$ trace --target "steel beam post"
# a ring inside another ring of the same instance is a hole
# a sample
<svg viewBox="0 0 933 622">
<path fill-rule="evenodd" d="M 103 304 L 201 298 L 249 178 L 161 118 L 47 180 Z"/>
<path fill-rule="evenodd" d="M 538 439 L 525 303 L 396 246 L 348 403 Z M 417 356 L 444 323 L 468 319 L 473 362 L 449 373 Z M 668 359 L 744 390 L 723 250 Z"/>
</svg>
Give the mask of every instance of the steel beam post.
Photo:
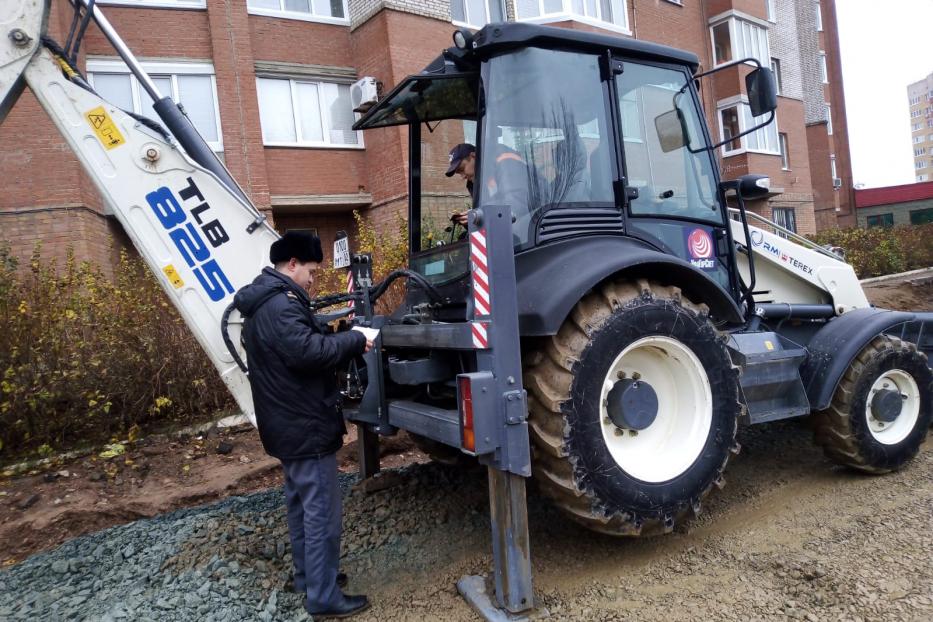
<svg viewBox="0 0 933 622">
<path fill-rule="evenodd" d="M 490 510 L 493 538 L 493 549 L 496 598 L 499 606 L 514 614 L 527 610 L 533 606 L 529 538 L 525 486 L 524 478 L 489 466 L 488 472 L 490 499 Z"/>
</svg>

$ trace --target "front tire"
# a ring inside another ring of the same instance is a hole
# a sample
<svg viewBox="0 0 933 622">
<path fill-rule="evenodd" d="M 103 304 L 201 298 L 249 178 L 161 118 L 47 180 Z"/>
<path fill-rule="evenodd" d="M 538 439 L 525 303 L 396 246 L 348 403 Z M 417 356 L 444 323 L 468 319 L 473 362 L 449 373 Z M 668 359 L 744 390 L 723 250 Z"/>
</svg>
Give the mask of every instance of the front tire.
<svg viewBox="0 0 933 622">
<path fill-rule="evenodd" d="M 573 519 L 594 530 L 614 535 L 642 535 L 670 531 L 685 514 L 699 512 L 701 501 L 715 485 L 722 485 L 722 475 L 731 451 L 738 451 L 735 438 L 740 411 L 738 375 L 720 335 L 710 321 L 705 307 L 690 302 L 675 288 L 641 280 L 610 282 L 580 301 L 557 334 L 526 360 L 525 386 L 529 389 L 529 421 L 534 450 L 533 471 L 541 489 Z M 625 389 L 630 399 L 625 409 L 618 405 Z"/>
<path fill-rule="evenodd" d="M 880 474 L 899 469 L 917 454 L 933 418 L 933 376 L 925 355 L 919 352 L 914 344 L 886 335 L 878 335 L 864 348 L 850 365 L 835 392 L 829 408 L 814 414 L 815 438 L 829 458 L 838 463 L 866 472 Z"/>
</svg>

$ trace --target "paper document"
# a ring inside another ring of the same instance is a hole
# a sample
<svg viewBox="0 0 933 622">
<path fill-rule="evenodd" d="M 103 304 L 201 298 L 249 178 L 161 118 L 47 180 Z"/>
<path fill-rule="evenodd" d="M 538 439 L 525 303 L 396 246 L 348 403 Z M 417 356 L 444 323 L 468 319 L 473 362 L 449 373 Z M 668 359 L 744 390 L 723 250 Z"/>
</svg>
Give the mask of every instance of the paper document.
<svg viewBox="0 0 933 622">
<path fill-rule="evenodd" d="M 374 341 L 380 332 L 379 329 L 359 326 L 353 326 L 352 330 L 360 332 L 364 334 L 367 340 Z"/>
</svg>

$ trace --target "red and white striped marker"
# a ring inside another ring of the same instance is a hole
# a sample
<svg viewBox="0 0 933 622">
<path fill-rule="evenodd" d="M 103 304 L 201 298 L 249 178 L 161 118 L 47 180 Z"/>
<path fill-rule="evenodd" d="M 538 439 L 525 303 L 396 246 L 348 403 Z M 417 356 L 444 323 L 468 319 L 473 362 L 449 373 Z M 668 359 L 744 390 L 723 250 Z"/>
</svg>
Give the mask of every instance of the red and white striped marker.
<svg viewBox="0 0 933 622">
<path fill-rule="evenodd" d="M 471 250 L 472 278 L 474 309 L 475 317 L 491 315 L 491 296 L 489 282 L 485 228 L 470 234 Z"/>
<path fill-rule="evenodd" d="M 483 349 L 488 348 L 488 322 L 483 322 L 475 321 L 471 323 L 472 325 L 472 339 L 474 348 Z"/>
<path fill-rule="evenodd" d="M 354 285 L 353 271 L 348 269 L 347 276 L 347 284 L 346 293 L 350 294 L 353 292 L 355 284 Z M 347 307 L 353 309 L 355 312 L 355 303 L 352 299 L 347 302 Z M 352 312 L 346 317 L 350 320 L 354 319 L 355 313 Z"/>
</svg>

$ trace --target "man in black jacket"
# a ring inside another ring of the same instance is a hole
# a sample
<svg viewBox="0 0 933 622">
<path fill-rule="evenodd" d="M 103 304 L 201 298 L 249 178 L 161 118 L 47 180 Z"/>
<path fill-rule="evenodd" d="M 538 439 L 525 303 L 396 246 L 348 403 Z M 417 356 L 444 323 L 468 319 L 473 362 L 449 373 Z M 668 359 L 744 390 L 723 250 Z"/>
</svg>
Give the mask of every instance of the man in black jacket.
<svg viewBox="0 0 933 622">
<path fill-rule="evenodd" d="M 313 283 L 313 273 L 323 259 L 320 240 L 309 233 L 288 232 L 270 247 L 270 260 L 275 269 L 265 268 L 254 281 L 237 292 L 234 303 L 245 319 L 244 335 L 249 377 L 259 433 L 265 451 L 283 462 L 287 512 L 294 567 L 295 590 L 306 592 L 306 608 L 313 616 L 344 617 L 361 611 L 370 605 L 365 596 L 346 596 L 337 585 L 341 530 L 341 497 L 337 479 L 336 451 L 342 446 L 346 429 L 339 407 L 336 368 L 373 346 L 360 331 L 329 334 L 314 317 L 306 289 Z"/>
</svg>

